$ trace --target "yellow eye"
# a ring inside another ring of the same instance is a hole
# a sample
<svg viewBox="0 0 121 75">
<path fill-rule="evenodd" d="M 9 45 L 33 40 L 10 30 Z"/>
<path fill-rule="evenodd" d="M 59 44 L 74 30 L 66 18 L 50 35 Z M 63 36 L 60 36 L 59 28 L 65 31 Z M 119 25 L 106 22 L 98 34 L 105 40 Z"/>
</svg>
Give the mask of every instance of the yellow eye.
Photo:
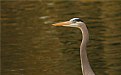
<svg viewBox="0 0 121 75">
<path fill-rule="evenodd" d="M 71 22 L 75 23 L 78 21 L 74 20 Z"/>
</svg>

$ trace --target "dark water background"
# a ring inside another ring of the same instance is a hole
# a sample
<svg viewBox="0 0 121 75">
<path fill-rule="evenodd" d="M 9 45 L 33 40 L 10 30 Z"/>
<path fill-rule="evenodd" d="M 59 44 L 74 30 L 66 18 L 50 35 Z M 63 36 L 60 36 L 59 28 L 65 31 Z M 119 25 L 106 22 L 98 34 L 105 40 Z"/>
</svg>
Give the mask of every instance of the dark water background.
<svg viewBox="0 0 121 75">
<path fill-rule="evenodd" d="M 24 0 L 16 1 L 3 0 L 2 2 L 1 0 L 1 23 L 2 27 L 1 28 L 2 32 L 1 36 L 2 38 L 1 43 L 2 43 L 1 47 L 2 47 L 1 53 L 2 51 L 1 58 L 2 59 L 1 66 L 2 70 L 1 75 L 82 75 L 80 66 L 79 49 L 80 44 L 81 40 L 81 34 L 80 30 L 74 28 L 58 27 L 54 27 L 50 25 L 53 23 L 69 20 L 70 19 L 74 17 L 79 17 L 83 20 L 84 20 L 88 27 L 90 35 L 90 41 L 87 47 L 87 50 L 90 63 L 92 67 L 96 74 L 97 75 L 121 75 L 121 1 L 110 0 L 104 1 L 105 0 L 93 1 L 79 0 L 75 1 L 57 0 L 48 0 L 28 1 Z"/>
</svg>

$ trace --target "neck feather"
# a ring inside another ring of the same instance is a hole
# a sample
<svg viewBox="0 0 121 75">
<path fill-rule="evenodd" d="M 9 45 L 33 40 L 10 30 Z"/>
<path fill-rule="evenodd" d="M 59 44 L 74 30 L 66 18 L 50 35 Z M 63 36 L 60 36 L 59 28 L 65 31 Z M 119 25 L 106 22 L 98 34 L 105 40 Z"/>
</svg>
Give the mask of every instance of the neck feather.
<svg viewBox="0 0 121 75">
<path fill-rule="evenodd" d="M 80 48 L 80 53 L 81 63 L 82 71 L 83 75 L 95 75 L 89 63 L 86 50 L 86 46 L 89 39 L 88 29 L 87 28 L 85 24 L 84 26 L 80 27 L 80 28 L 82 32 L 82 42 Z"/>
</svg>

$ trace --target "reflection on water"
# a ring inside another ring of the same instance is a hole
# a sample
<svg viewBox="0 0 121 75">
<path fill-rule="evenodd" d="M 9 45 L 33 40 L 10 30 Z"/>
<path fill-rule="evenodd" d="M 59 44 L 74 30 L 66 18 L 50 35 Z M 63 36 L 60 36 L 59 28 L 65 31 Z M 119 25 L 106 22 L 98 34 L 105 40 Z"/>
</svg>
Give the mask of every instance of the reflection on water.
<svg viewBox="0 0 121 75">
<path fill-rule="evenodd" d="M 56 1 L 47 1 L 41 0 L 39 1 L 2 1 L 1 18 L 2 16 L 2 29 L 1 27 L 2 33 L 2 63 L 2 75 L 82 75 L 80 65 L 79 51 L 79 47 L 81 40 L 81 34 L 80 30 L 73 28 L 59 27 L 59 28 L 51 26 L 51 24 L 56 22 L 68 20 L 73 17 L 79 17 L 83 19 L 87 25 L 90 33 L 90 41 L 87 47 L 89 60 L 94 71 L 95 71 L 96 75 L 121 75 L 121 52 L 120 50 L 121 42 L 120 36 L 121 38 L 121 16 L 121 1 L 86 1 L 63 1 L 65 0 L 60 1 L 54 0 Z"/>
</svg>

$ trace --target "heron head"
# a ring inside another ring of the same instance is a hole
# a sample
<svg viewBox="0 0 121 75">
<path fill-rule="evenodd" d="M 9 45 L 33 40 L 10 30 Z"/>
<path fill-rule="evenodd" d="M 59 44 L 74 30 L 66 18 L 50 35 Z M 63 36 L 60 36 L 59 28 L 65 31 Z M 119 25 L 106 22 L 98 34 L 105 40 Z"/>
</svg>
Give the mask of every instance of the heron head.
<svg viewBox="0 0 121 75">
<path fill-rule="evenodd" d="M 80 26 L 84 24 L 82 20 L 79 18 L 73 18 L 68 21 L 57 23 L 51 25 L 57 26 L 61 26 L 72 27 L 78 27 L 76 28 L 80 27 L 82 27 Z"/>
</svg>

